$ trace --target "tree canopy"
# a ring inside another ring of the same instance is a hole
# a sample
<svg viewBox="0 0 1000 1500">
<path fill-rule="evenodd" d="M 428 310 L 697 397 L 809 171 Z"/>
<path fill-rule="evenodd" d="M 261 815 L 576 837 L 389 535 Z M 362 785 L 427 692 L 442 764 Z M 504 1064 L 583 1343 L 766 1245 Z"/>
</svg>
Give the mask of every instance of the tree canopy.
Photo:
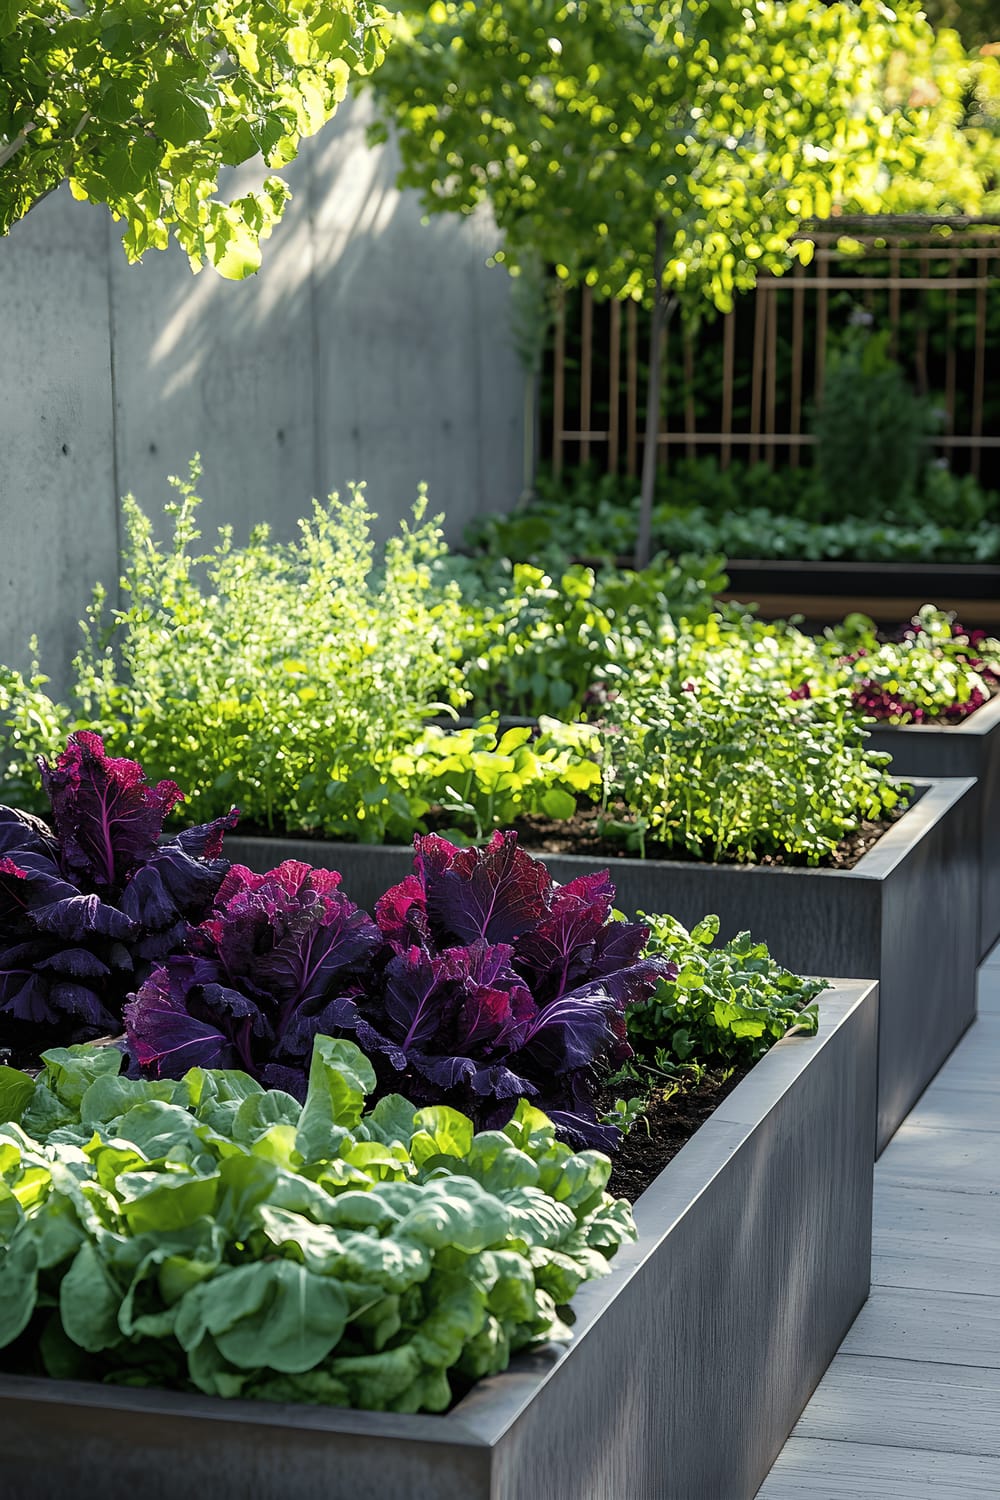
<svg viewBox="0 0 1000 1500">
<path fill-rule="evenodd" d="M 1000 96 L 996 58 L 968 60 L 954 31 L 934 32 L 916 0 L 840 0 L 821 8 L 812 0 L 436 0 L 427 8 L 410 5 L 397 26 L 398 41 L 373 81 L 384 117 L 400 130 L 404 183 L 419 188 L 428 211 L 470 212 L 487 201 L 500 230 L 497 257 L 513 264 L 547 261 L 566 282 L 585 281 L 605 295 L 638 297 L 652 306 L 646 427 L 637 565 L 646 562 L 657 452 L 660 332 L 674 305 L 681 302 L 689 320 L 708 305 L 724 309 L 765 270 L 778 274 L 813 250 L 799 234 L 804 222 L 843 211 L 903 207 L 911 183 L 947 178 L 947 190 L 966 212 L 978 212 L 996 176 L 993 104 Z M 969 107 L 986 115 L 969 132 Z"/>
<path fill-rule="evenodd" d="M 398 41 L 373 81 L 383 113 L 400 128 L 405 183 L 419 188 L 428 211 L 468 212 L 487 200 L 501 229 L 498 258 L 516 263 L 538 253 L 569 280 L 584 279 L 607 294 L 653 297 L 656 227 L 664 228 L 664 286 L 677 293 L 700 293 L 722 308 L 763 269 L 779 272 L 810 248 L 792 239 L 805 220 L 837 212 L 909 207 L 910 183 L 936 177 L 929 194 L 963 212 L 979 212 L 996 170 L 996 135 L 988 130 L 977 157 L 966 128 L 970 92 L 987 108 L 1000 94 L 997 59 L 968 60 L 954 32 L 934 33 L 914 0 L 890 10 L 878 0 L 842 0 L 821 9 L 811 0 L 675 0 L 624 5 L 618 0 L 437 0 L 427 9 L 410 6 L 397 30 Z"/>
<path fill-rule="evenodd" d="M 262 154 L 268 168 L 281 168 L 295 157 L 300 140 L 320 130 L 344 96 L 351 74 L 371 70 L 383 57 L 387 12 L 370 0 L 27 0 L 0 0 L 0 234 L 67 179 L 75 197 L 105 204 L 125 226 L 123 240 L 128 259 L 139 260 L 148 248 L 164 249 L 173 235 L 197 270 L 207 261 L 224 277 L 239 279 L 259 268 L 261 243 L 281 214 L 290 191 L 279 176 L 268 176 L 260 188 L 229 202 L 217 197 L 220 171 Z"/>
</svg>

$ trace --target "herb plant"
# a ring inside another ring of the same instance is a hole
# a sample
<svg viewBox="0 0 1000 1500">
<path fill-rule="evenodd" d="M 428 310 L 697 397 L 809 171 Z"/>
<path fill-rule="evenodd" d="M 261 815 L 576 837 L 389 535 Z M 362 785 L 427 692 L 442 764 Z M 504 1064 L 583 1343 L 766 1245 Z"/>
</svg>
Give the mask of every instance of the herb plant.
<svg viewBox="0 0 1000 1500">
<path fill-rule="evenodd" d="M 543 864 L 519 850 L 515 833 L 495 833 L 484 849 L 460 849 L 436 835 L 415 839 L 414 873 L 380 898 L 374 923 L 340 893 L 339 876 L 290 861 L 261 877 L 236 865 L 220 888 L 215 911 L 190 937 L 190 955 L 176 956 L 152 974 L 126 1009 L 127 1045 L 138 1068 L 157 1077 L 177 1077 L 193 1065 L 234 1067 L 301 1097 L 316 1035 L 348 1032 L 375 1061 L 381 1089 L 400 1086 L 419 1103 L 454 1103 L 482 1124 L 503 1123 L 520 1096 L 535 1098 L 569 1137 L 594 1144 L 615 1145 L 617 1132 L 598 1125 L 593 1099 L 594 1069 L 626 1059 L 625 1007 L 648 994 L 669 966 L 642 956 L 647 927 L 611 918 L 614 890 L 606 871 L 556 887 Z"/>
<path fill-rule="evenodd" d="M 744 932 L 725 944 L 716 946 L 719 924 L 718 916 L 707 916 L 689 932 L 671 915 L 642 915 L 650 930 L 647 952 L 665 957 L 677 970 L 672 977 L 661 980 L 649 1000 L 629 1008 L 628 1033 L 638 1059 L 629 1067 L 641 1069 L 644 1062 L 652 1062 L 661 1071 L 694 1060 L 704 1065 L 731 1066 L 752 1064 L 793 1027 L 807 1034 L 815 1032 L 819 1020 L 815 999 L 828 986 L 825 980 L 803 978 L 782 969 L 771 957 L 766 946 Z"/>
<path fill-rule="evenodd" d="M 27 1049 L 33 1056 L 52 1042 L 84 1040 L 121 1029 L 123 1004 L 128 991 L 141 984 L 154 965 L 182 947 L 188 923 L 206 917 L 229 865 L 221 856 L 224 831 L 235 824 L 235 810 L 212 823 L 185 829 L 161 841 L 164 818 L 184 796 L 173 782 L 149 783 L 137 762 L 106 757 L 100 737 L 82 731 L 72 736 L 54 765 L 41 763 L 42 780 L 51 805 L 52 829 L 31 815 L 0 806 L 0 1036 L 7 1048 Z"/>
<path fill-rule="evenodd" d="M 808 688 L 795 695 L 754 670 L 685 676 L 680 662 L 671 675 L 636 679 L 606 707 L 601 739 L 607 827 L 644 853 L 647 840 L 699 859 L 753 862 L 770 855 L 815 864 L 835 851 L 841 839 L 868 819 L 879 821 L 899 804 L 901 793 L 884 772 L 890 757 L 865 750 L 865 733 L 844 691 L 808 696 Z"/>
<path fill-rule="evenodd" d="M 193 808 L 206 819 L 224 812 L 237 785 L 244 820 L 266 828 L 315 828 L 331 835 L 380 843 L 390 817 L 409 815 L 405 797 L 388 770 L 393 756 L 417 737 L 442 692 L 463 700 L 457 664 L 458 589 L 433 572 L 444 547 L 437 524 L 426 519 L 425 496 L 415 506 L 415 522 L 389 541 L 381 567 L 375 567 L 369 511 L 359 490 L 316 506 L 294 543 L 278 544 L 259 526 L 246 547 L 238 548 L 225 527 L 211 552 L 198 552 L 196 467 L 168 511 L 173 537 L 163 546 L 134 500 L 126 499 L 122 586 L 127 606 L 107 612 L 103 591 L 97 589 L 82 650 L 75 661 L 76 687 L 70 707 L 40 712 L 39 683 L 20 685 L 6 674 L 3 761 L 18 785 L 26 779 L 30 752 L 53 753 L 52 734 L 65 717 L 100 729 L 113 754 L 141 757 L 151 776 L 179 781 L 189 789 Z"/>
<path fill-rule="evenodd" d="M 245 1073 L 195 1069 L 178 1082 L 146 1082 L 117 1077 L 121 1058 L 112 1048 L 50 1051 L 37 1081 L 6 1067 L 0 1077 L 0 1364 L 7 1371 L 204 1392 L 210 1395 L 407 1411 L 443 1411 L 467 1381 L 502 1370 L 516 1349 L 570 1335 L 560 1313 L 582 1283 L 602 1274 L 619 1243 L 636 1237 L 630 1209 L 604 1192 L 611 1168 L 606 1157 L 561 1145 L 544 1114 L 522 1101 L 504 1130 L 475 1135 L 471 1121 L 443 1105 L 417 1111 L 398 1095 L 365 1112 L 365 1097 L 376 1083 L 370 1064 L 351 1042 L 318 1039 L 304 1105 L 280 1091 L 266 1092 Z"/>
</svg>

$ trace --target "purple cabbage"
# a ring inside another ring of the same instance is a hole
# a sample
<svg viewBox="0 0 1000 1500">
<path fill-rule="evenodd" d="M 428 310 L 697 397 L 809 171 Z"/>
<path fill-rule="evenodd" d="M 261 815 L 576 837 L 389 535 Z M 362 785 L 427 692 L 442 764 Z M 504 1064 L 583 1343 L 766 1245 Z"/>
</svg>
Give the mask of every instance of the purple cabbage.
<svg viewBox="0 0 1000 1500">
<path fill-rule="evenodd" d="M 125 997 L 146 979 L 154 966 L 183 945 L 189 923 L 199 923 L 209 912 L 229 863 L 221 857 L 223 835 L 236 822 L 235 810 L 227 817 L 162 840 L 162 823 L 183 795 L 171 781 L 151 786 L 137 762 L 105 756 L 100 736 L 83 731 L 72 736 L 54 766 L 39 760 L 42 779 L 52 804 L 52 826 L 8 807 L 0 807 L 0 1041 L 32 1055 L 51 1045 L 88 1040 L 104 1033 L 120 1031 Z"/>
<path fill-rule="evenodd" d="M 631 1055 L 625 1034 L 625 1007 L 646 1000 L 661 977 L 672 977 L 673 966 L 658 958 L 642 958 L 649 929 L 611 918 L 614 889 L 606 871 L 556 886 L 544 866 L 518 847 L 515 833 L 497 833 L 483 849 L 461 849 L 432 834 L 415 840 L 414 872 L 380 898 L 374 923 L 339 892 L 339 876 L 290 861 L 261 877 L 236 865 L 221 886 L 213 914 L 190 936 L 191 957 L 173 959 L 149 978 L 126 1009 L 128 1044 L 137 1069 L 158 1076 L 179 1076 L 191 1064 L 241 1067 L 259 1079 L 303 1097 L 315 1034 L 350 1034 L 375 1062 L 381 1092 L 402 1091 L 417 1104 L 452 1102 L 482 1125 L 502 1124 L 521 1095 L 556 1113 L 564 1135 L 591 1144 L 613 1145 L 618 1132 L 598 1124 L 592 1090 L 598 1068 L 610 1069 Z"/>
<path fill-rule="evenodd" d="M 129 1052 L 137 1069 L 158 1076 L 179 1077 L 191 1066 L 240 1068 L 264 1082 L 304 1097 L 313 1036 L 351 1030 L 356 1018 L 355 997 L 382 939 L 374 922 L 339 891 L 340 875 L 288 860 L 267 874 L 258 875 L 239 865 L 233 866 L 220 886 L 212 915 L 189 934 L 190 957 L 177 957 L 151 975 L 125 1010 Z"/>
</svg>

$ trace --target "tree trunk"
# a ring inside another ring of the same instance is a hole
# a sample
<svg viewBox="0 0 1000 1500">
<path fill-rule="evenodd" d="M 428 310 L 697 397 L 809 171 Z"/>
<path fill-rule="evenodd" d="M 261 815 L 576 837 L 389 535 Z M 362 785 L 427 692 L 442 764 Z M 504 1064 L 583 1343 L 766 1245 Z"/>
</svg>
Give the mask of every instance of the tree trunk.
<svg viewBox="0 0 1000 1500">
<path fill-rule="evenodd" d="M 646 400 L 646 422 L 644 439 L 639 514 L 634 561 L 636 570 L 644 569 L 650 561 L 652 516 L 658 455 L 659 418 L 662 380 L 661 361 L 662 336 L 668 316 L 663 294 L 664 248 L 664 227 L 662 219 L 657 219 L 655 229 L 654 277 L 655 284 L 650 331 L 650 346 Z"/>
</svg>

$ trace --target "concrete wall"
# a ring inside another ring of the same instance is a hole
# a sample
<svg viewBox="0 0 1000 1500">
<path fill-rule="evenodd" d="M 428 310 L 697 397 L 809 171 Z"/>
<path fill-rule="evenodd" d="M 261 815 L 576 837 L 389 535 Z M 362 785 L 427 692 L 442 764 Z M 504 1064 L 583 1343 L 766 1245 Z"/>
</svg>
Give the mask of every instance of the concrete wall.
<svg viewBox="0 0 1000 1500">
<path fill-rule="evenodd" d="M 384 536 L 411 506 L 419 480 L 428 481 L 433 508 L 445 510 L 453 538 L 472 514 L 510 506 L 520 489 L 522 379 L 511 344 L 506 273 L 484 265 L 497 237 L 487 219 L 422 221 L 416 198 L 395 190 L 396 158 L 391 148 L 369 151 L 363 141 L 370 105 L 364 100 L 348 104 L 287 172 L 295 197 L 264 251 L 263 270 L 248 283 L 225 283 L 208 269 L 193 279 L 183 254 L 150 252 L 142 266 L 128 266 L 107 211 L 73 201 L 65 188 L 30 213 L 0 245 L 0 661 L 23 666 L 29 634 L 39 635 L 43 665 L 60 685 L 79 637 L 76 625 L 95 579 L 116 579 L 117 497 L 130 489 L 150 512 L 171 496 L 166 475 L 185 472 L 193 452 L 202 454 L 203 529 L 231 521 L 240 537 L 261 518 L 287 536 L 311 499 L 364 478 Z"/>
</svg>

